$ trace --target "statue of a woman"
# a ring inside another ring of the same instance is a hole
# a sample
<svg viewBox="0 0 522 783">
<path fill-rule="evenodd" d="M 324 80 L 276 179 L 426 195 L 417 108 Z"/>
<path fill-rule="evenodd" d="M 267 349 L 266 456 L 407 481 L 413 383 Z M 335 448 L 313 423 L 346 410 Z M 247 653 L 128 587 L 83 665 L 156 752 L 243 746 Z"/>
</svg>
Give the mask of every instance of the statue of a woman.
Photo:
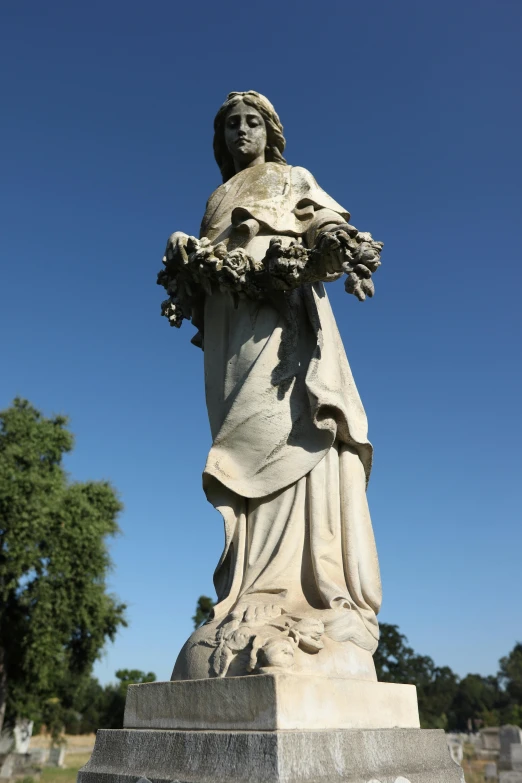
<svg viewBox="0 0 522 783">
<path fill-rule="evenodd" d="M 202 478 L 207 498 L 222 514 L 225 525 L 225 547 L 214 576 L 218 599 L 212 619 L 192 634 L 177 659 L 172 679 L 192 679 L 283 671 L 375 679 L 372 655 L 377 645 L 381 588 L 377 556 L 366 494 L 372 451 L 367 438 L 367 422 L 322 281 L 338 278 L 344 271 L 342 255 L 315 253 L 322 262 L 320 280 L 281 287 L 266 279 L 264 296 L 231 295 L 223 285 L 206 284 L 192 293 L 190 316 L 200 331 L 195 342 L 204 348 L 206 398 L 213 442 Z M 346 239 L 358 231 L 348 224 L 349 213 L 321 189 L 307 169 L 289 166 L 283 157 L 285 142 L 282 125 L 269 100 L 255 92 L 231 93 L 215 118 L 214 152 L 224 183 L 209 197 L 199 241 L 176 231 L 169 240 L 165 259 L 182 258 L 185 265 L 191 248 L 211 248 L 215 259 L 246 259 L 259 276 L 270 252 L 311 252 L 325 237 Z M 228 261 L 233 276 L 236 261 Z"/>
</svg>

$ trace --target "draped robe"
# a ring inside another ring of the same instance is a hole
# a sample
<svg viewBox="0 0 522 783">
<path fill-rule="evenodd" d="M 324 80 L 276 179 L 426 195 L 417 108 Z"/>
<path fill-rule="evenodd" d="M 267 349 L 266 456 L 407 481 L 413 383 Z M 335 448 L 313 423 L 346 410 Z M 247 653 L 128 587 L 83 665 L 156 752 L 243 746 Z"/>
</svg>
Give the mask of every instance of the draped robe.
<svg viewBox="0 0 522 783">
<path fill-rule="evenodd" d="M 226 617 L 235 607 L 266 603 L 280 605 L 283 611 L 297 616 L 320 616 L 327 635 L 337 642 L 350 640 L 372 652 L 378 640 L 377 614 L 382 596 L 376 549 L 366 497 L 366 485 L 371 467 L 372 448 L 368 441 L 366 417 L 323 284 L 319 283 L 277 293 L 262 302 L 242 298 L 236 306 L 229 294 L 217 292 L 205 299 L 201 326 L 204 342 L 206 398 L 213 441 L 202 479 L 208 499 L 222 514 L 225 525 L 225 547 L 214 578 L 218 596 L 215 618 Z M 241 171 L 216 190 L 209 199 L 200 235 L 232 247 L 242 246 L 253 258 L 262 259 L 273 236 L 311 246 L 322 228 L 347 222 L 349 214 L 319 187 L 310 173 L 303 168 L 266 163 Z"/>
</svg>

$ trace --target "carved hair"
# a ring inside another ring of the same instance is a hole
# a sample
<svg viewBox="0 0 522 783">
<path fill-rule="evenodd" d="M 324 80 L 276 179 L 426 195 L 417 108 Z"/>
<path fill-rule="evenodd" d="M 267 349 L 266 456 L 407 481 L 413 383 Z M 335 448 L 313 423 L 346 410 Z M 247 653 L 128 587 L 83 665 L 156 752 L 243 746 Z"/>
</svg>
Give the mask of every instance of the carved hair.
<svg viewBox="0 0 522 783">
<path fill-rule="evenodd" d="M 287 165 L 282 153 L 286 143 L 283 134 L 283 127 L 274 108 L 268 99 L 255 91 L 231 92 L 219 110 L 214 121 L 214 135 L 213 148 L 216 161 L 221 171 L 224 183 L 236 173 L 233 159 L 225 143 L 224 130 L 225 120 L 229 110 L 242 101 L 246 104 L 255 108 L 263 118 L 266 127 L 267 137 L 267 144 L 265 152 L 265 161 Z"/>
</svg>

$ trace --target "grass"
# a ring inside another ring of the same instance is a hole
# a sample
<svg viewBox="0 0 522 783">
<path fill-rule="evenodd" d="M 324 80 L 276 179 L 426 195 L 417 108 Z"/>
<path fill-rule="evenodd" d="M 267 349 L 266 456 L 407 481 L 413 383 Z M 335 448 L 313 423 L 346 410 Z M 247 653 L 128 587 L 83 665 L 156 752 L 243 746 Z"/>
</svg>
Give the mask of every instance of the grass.
<svg viewBox="0 0 522 783">
<path fill-rule="evenodd" d="M 462 765 L 466 783 L 484 783 L 485 779 L 484 774 L 484 770 L 487 760 L 481 760 L 474 758 L 464 758 Z"/>
<path fill-rule="evenodd" d="M 66 754 L 65 761 L 65 768 L 47 767 L 42 770 L 41 779 L 41 783 L 75 783 L 79 769 L 86 764 L 91 755 L 88 751 L 87 753 L 74 753 Z"/>
</svg>

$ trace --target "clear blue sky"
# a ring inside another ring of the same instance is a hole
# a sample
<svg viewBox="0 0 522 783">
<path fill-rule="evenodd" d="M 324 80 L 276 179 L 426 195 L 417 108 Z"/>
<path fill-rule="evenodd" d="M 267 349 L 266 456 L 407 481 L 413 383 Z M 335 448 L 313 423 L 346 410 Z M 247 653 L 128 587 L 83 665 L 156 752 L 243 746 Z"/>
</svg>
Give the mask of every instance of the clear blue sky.
<svg viewBox="0 0 522 783">
<path fill-rule="evenodd" d="M 77 445 L 66 466 L 74 478 L 110 478 L 126 504 L 121 519 L 122 535 L 114 542 L 111 587 L 128 605 L 129 624 L 95 669 L 101 681 L 111 680 L 117 667 L 142 668 L 168 679 L 179 648 L 189 634 L 196 598 L 212 592 L 211 576 L 222 547 L 222 519 L 203 497 L 201 475 L 210 441 L 204 401 L 201 352 L 190 344 L 191 324 L 174 331 L 158 313 L 163 291 L 154 284 L 166 240 L 174 229 L 196 234 L 207 199 L 220 180 L 212 154 L 212 117 L 229 91 L 255 89 L 271 98 L 285 126 L 288 162 L 309 168 L 326 191 L 351 211 L 353 223 L 386 243 L 375 298 L 362 304 L 344 294 L 341 282 L 329 287 L 333 306 L 369 420 L 376 456 L 369 494 L 384 582 L 383 621 L 398 623 L 416 650 L 460 672 L 495 673 L 498 659 L 522 638 L 521 409 L 521 56 L 522 6 L 519 0 L 398 0 L 258 3 L 95 0 L 88 2 L 4 2 L 0 11 L 2 104 L 1 229 L 1 408 L 21 394 L 45 411 L 69 413 Z"/>
</svg>

